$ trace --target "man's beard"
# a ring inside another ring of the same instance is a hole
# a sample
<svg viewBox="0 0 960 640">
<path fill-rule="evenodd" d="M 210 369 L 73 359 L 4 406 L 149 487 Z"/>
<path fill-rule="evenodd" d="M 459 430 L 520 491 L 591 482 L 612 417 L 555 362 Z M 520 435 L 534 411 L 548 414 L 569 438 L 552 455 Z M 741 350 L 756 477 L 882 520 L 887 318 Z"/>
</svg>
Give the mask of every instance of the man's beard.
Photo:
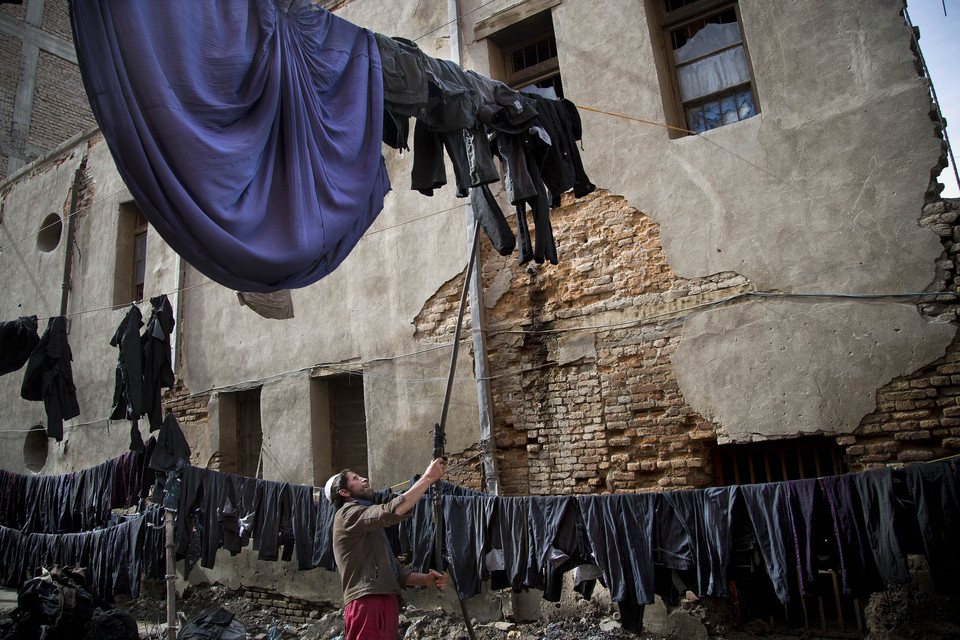
<svg viewBox="0 0 960 640">
<path fill-rule="evenodd" d="M 375 496 L 375 492 L 369 487 L 351 492 L 351 498 L 357 500 L 361 500 L 372 501 Z"/>
</svg>

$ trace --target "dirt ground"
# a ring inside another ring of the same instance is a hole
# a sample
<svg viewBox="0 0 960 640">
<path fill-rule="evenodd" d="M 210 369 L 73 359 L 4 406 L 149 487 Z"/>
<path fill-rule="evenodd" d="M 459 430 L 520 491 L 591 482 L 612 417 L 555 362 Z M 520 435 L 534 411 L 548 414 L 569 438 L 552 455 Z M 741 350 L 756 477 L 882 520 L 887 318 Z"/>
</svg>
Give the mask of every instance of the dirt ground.
<svg viewBox="0 0 960 640">
<path fill-rule="evenodd" d="M 673 624 L 661 629 L 661 634 L 634 634 L 623 629 L 615 616 L 599 607 L 580 618 L 538 623 L 518 623 L 506 621 L 473 625 L 476 640 L 787 640 L 823 638 L 863 638 L 867 640 L 960 640 L 960 596 L 933 595 L 931 586 L 920 579 L 905 585 L 895 585 L 870 597 L 863 608 L 864 632 L 851 631 L 841 634 L 831 629 L 825 634 L 794 629 L 787 633 L 758 620 L 732 625 L 727 601 L 694 600 L 669 613 L 665 620 Z M 213 607 L 223 607 L 244 627 L 248 640 L 343 640 L 342 609 L 320 604 L 308 623 L 291 620 L 245 596 L 221 586 L 192 587 L 177 600 L 180 627 Z M 407 607 L 401 614 L 399 638 L 403 640 L 470 640 L 464 620 L 458 615 Z M 118 598 L 114 606 L 130 612 L 139 623 L 141 640 L 165 640 L 166 603 L 162 594 L 155 590 L 136 599 Z M 4 612 L 15 606 L 15 592 L 5 589 L 10 597 Z M 4 614 L 0 626 L 10 618 Z"/>
</svg>

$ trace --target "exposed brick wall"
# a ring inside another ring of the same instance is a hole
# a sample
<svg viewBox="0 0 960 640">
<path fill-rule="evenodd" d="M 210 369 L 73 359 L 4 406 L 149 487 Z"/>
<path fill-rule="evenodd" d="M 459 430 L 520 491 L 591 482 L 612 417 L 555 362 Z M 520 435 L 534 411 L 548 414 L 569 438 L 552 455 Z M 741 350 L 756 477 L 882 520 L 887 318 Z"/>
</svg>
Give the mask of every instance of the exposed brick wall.
<svg viewBox="0 0 960 640">
<path fill-rule="evenodd" d="M 20 73 L 21 43 L 19 39 L 0 33 L 0 124 L 0 149 L 5 150 L 13 146 L 13 110 Z M 0 174 L 0 180 L 7 175 L 6 168 L 7 154 L 3 153 L 4 170 Z"/>
<path fill-rule="evenodd" d="M 172 388 L 165 389 L 162 395 L 162 402 L 164 413 L 171 412 L 175 414 L 179 424 L 188 442 L 196 442 L 198 434 L 201 434 L 208 424 L 208 410 L 209 394 L 191 395 L 189 391 L 184 384 L 183 380 L 178 378 Z M 213 468 L 219 470 L 219 464 L 209 465 L 207 460 L 191 460 L 191 464 L 198 466 Z"/>
<path fill-rule="evenodd" d="M 42 20 L 42 28 L 45 32 L 68 41 L 72 41 L 72 31 L 69 14 L 69 6 L 67 2 L 47 0 L 44 4 L 44 10 Z"/>
<path fill-rule="evenodd" d="M 685 404 L 670 357 L 680 342 L 680 326 L 667 327 L 677 316 L 639 321 L 628 327 L 591 328 L 574 332 L 575 328 L 637 316 L 617 316 L 619 312 L 649 315 L 690 307 L 705 295 L 717 298 L 744 290 L 746 281 L 730 273 L 693 281 L 677 277 L 668 266 L 659 238 L 659 226 L 620 197 L 601 191 L 578 201 L 566 196 L 562 207 L 550 213 L 561 260 L 559 265 L 518 265 L 516 254 L 502 258 L 483 241 L 482 270 L 485 290 L 492 291 L 494 279 L 510 273 L 510 284 L 486 314 L 498 473 L 503 495 L 554 495 L 669 488 L 694 488 L 712 485 L 711 447 L 716 441 L 712 425 Z M 441 288 L 414 322 L 421 340 L 450 340 L 463 280 L 462 275 Z M 558 341 L 567 335 L 585 336 L 595 346 L 570 362 L 557 363 Z M 479 481 L 479 464 L 470 466 L 473 480 Z"/>
<path fill-rule="evenodd" d="M 712 448 L 716 445 L 713 425 L 685 404 L 670 357 L 680 343 L 682 327 L 669 325 L 677 315 L 627 328 L 591 329 L 581 332 L 595 347 L 571 362 L 557 362 L 557 342 L 568 330 L 600 323 L 614 312 L 650 305 L 651 314 L 693 305 L 704 295 L 723 297 L 746 289 L 745 279 L 729 274 L 694 280 L 679 279 L 668 266 L 660 242 L 658 225 L 619 197 L 601 191 L 578 201 L 568 198 L 551 216 L 560 250 L 559 266 L 518 266 L 515 255 L 500 257 L 483 241 L 482 269 L 485 291 L 492 290 L 494 279 L 510 273 L 510 284 L 486 315 L 498 473 L 503 495 L 544 495 L 697 488 L 714 484 Z M 838 438 L 851 471 L 882 465 L 908 463 L 960 453 L 960 337 L 941 360 L 878 390 L 878 411 L 866 416 L 856 433 Z M 960 201 L 934 201 L 924 206 L 921 224 L 939 233 L 945 247 L 930 292 L 956 292 L 960 281 Z M 449 341 L 464 279 L 462 275 L 442 287 L 414 321 L 420 340 Z M 925 301 L 919 308 L 933 322 L 955 321 L 958 301 L 950 294 Z M 482 485 L 482 469 L 476 461 L 462 483 L 479 489 Z M 464 451 L 460 460 L 476 453 Z"/>
<path fill-rule="evenodd" d="M 83 88 L 79 70 L 77 66 L 45 52 L 40 52 L 37 73 L 37 80 L 30 126 L 29 142 L 41 148 L 52 149 L 73 136 L 93 127 L 95 123 Z"/>
</svg>

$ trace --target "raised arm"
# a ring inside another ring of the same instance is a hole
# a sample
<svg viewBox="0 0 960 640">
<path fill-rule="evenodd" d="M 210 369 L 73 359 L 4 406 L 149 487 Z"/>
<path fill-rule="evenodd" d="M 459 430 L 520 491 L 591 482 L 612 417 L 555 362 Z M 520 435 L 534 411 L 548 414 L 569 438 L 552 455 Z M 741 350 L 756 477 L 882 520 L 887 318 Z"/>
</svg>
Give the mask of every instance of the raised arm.
<svg viewBox="0 0 960 640">
<path fill-rule="evenodd" d="M 446 462 L 443 458 L 438 458 L 433 460 L 418 480 L 403 494 L 404 500 L 395 510 L 396 515 L 404 515 L 410 512 L 414 507 L 417 501 L 435 481 L 439 479 L 445 470 Z"/>
</svg>

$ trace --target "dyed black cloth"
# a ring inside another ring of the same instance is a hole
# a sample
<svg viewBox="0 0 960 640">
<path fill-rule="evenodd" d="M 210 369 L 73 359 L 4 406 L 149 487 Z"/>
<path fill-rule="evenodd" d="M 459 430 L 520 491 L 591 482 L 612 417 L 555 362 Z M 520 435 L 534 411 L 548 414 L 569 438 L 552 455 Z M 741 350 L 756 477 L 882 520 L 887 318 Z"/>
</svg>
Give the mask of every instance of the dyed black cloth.
<svg viewBox="0 0 960 640">
<path fill-rule="evenodd" d="M 0 376 L 20 369 L 28 361 L 29 357 L 39 342 L 38 327 L 38 320 L 36 316 L 24 316 L 12 321 L 0 323 Z"/>
<path fill-rule="evenodd" d="M 512 253 L 516 246 L 516 238 L 507 220 L 488 185 L 483 185 L 471 190 L 471 203 L 475 220 L 479 221 L 480 225 L 490 239 L 495 250 L 502 256 L 506 256 Z"/>
<path fill-rule="evenodd" d="M 489 576 L 484 567 L 485 554 L 489 551 L 488 530 L 497 497 L 493 496 L 456 496 L 446 495 L 442 499 L 445 526 L 446 546 L 456 579 L 457 594 L 462 601 L 482 592 L 482 584 Z"/>
<path fill-rule="evenodd" d="M 111 346 L 118 348 L 119 353 L 115 371 L 115 384 L 112 408 L 110 416 L 110 420 L 127 420 L 131 421 L 130 442 L 130 450 L 142 452 L 144 444 L 138 428 L 138 419 L 143 413 L 142 378 L 143 374 L 140 329 L 143 325 L 141 312 L 135 304 L 123 318 L 110 341 Z"/>
<path fill-rule="evenodd" d="M 791 600 L 792 584 L 790 579 L 793 556 L 790 531 L 789 508 L 787 502 L 786 486 L 782 483 L 739 485 L 739 496 L 745 504 L 753 531 L 763 559 L 765 567 L 779 601 L 785 604 Z"/>
<path fill-rule="evenodd" d="M 730 557 L 732 544 L 731 523 L 735 492 L 735 488 L 724 487 L 698 490 L 658 493 L 656 503 L 658 531 L 670 531 L 671 535 L 658 535 L 656 553 L 669 553 L 676 568 L 690 568 L 695 576 L 695 593 L 700 597 L 728 597 L 726 570 Z M 660 526 L 664 521 L 676 523 L 677 527 L 666 529 Z"/>
<path fill-rule="evenodd" d="M 150 469 L 165 473 L 175 469 L 179 460 L 189 464 L 191 450 L 177 419 L 175 414 L 171 412 L 163 420 L 152 454 L 148 459 L 148 465 Z"/>
<path fill-rule="evenodd" d="M 898 508 L 895 494 L 893 469 L 881 468 L 854 474 L 854 479 L 857 484 L 866 531 L 875 564 L 880 574 L 887 583 L 898 584 L 909 582 L 910 578 L 906 555 L 901 548 L 900 538 L 898 534 Z"/>
<path fill-rule="evenodd" d="M 653 533 L 655 504 L 655 494 L 616 494 L 605 496 L 585 496 L 578 499 L 592 553 L 601 572 L 612 601 L 633 604 L 652 604 L 654 599 L 654 583 Z"/>
<path fill-rule="evenodd" d="M 957 549 L 960 538 L 960 479 L 957 474 L 956 461 L 912 465 L 904 468 L 907 488 L 914 501 L 916 518 L 935 589 L 942 594 L 960 593 L 958 578 L 960 574 L 960 554 Z"/>
<path fill-rule="evenodd" d="M 555 208 L 559 206 L 561 194 L 572 189 L 575 197 L 579 198 L 593 192 L 596 188 L 586 175 L 576 142 L 582 139 L 582 125 L 576 106 L 568 100 L 553 100 L 533 93 L 525 95 L 534 100 L 539 117 L 536 122 L 546 130 L 552 143 L 546 156 L 542 169 L 543 180 L 550 193 L 550 207 Z"/>
<path fill-rule="evenodd" d="M 825 496 L 830 506 L 839 557 L 842 593 L 855 597 L 860 597 L 881 590 L 885 587 L 876 567 L 870 547 L 870 541 L 866 525 L 863 519 L 863 509 L 855 476 L 848 474 L 844 475 L 823 477 L 821 481 Z"/>
<path fill-rule="evenodd" d="M 171 344 L 170 337 L 175 325 L 174 313 L 166 295 L 151 298 L 151 315 L 141 339 L 142 363 L 142 413 L 148 416 L 150 424 L 150 431 L 155 431 L 161 427 L 163 421 L 161 412 L 162 406 L 161 397 L 162 389 L 172 387 L 175 381 L 171 358 Z"/>
<path fill-rule="evenodd" d="M 60 441 L 63 437 L 63 421 L 76 417 L 80 412 L 72 370 L 72 353 L 68 343 L 66 331 L 66 319 L 62 316 L 50 318 L 48 325 L 28 361 L 21 388 L 21 398 L 33 401 L 43 401 L 47 418 L 46 432 L 48 436 Z"/>
</svg>

